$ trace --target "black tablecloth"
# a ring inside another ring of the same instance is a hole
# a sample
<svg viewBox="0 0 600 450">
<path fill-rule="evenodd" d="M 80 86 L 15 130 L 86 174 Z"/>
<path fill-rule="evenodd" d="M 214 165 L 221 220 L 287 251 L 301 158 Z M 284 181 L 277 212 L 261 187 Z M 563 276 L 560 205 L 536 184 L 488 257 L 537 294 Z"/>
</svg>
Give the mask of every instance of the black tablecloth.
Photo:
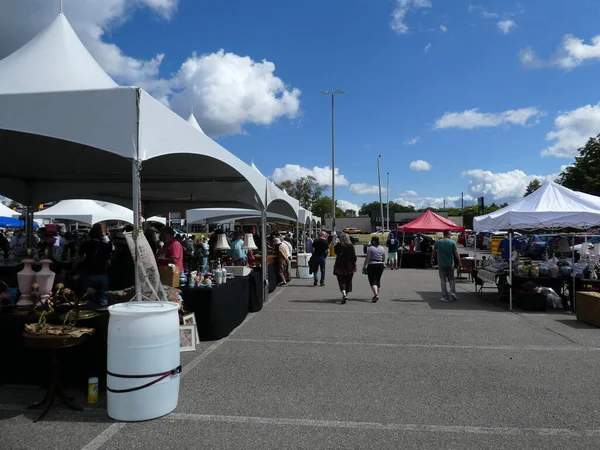
<svg viewBox="0 0 600 450">
<path fill-rule="evenodd" d="M 37 317 L 28 317 L 9 314 L 0 314 L 0 358 L 2 370 L 0 370 L 0 384 L 46 384 L 48 375 L 46 370 L 41 370 L 44 362 L 39 360 L 39 354 L 24 347 L 22 335 L 25 324 L 37 321 Z M 100 316 L 87 320 L 78 321 L 78 326 L 95 328 L 95 332 L 83 345 L 70 349 L 66 349 L 61 359 L 63 382 L 66 386 L 86 390 L 88 377 L 99 377 L 100 390 L 104 390 L 106 383 L 106 367 L 108 320 L 109 316 L 108 312 L 102 312 Z M 61 323 L 57 318 L 53 320 L 50 316 L 48 321 L 57 324 Z"/>
<path fill-rule="evenodd" d="M 200 340 L 217 340 L 227 336 L 244 321 L 248 313 L 249 308 L 250 284 L 249 277 L 236 277 L 227 281 L 227 283 L 209 288 L 182 288 L 182 295 L 186 309 L 195 314 Z"/>
<path fill-rule="evenodd" d="M 429 260 L 431 257 L 431 253 L 413 252 L 402 252 L 401 268 L 427 268 Z M 400 253 L 398 257 L 400 260 Z"/>
</svg>

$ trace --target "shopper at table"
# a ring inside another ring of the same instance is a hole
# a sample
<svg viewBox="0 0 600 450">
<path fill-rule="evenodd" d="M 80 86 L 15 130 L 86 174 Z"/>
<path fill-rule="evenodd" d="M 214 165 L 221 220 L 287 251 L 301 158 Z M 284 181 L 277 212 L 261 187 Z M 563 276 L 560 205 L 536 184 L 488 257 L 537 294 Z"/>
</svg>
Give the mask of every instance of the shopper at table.
<svg viewBox="0 0 600 450">
<path fill-rule="evenodd" d="M 321 232 L 319 237 L 313 242 L 312 255 L 311 259 L 312 261 L 312 270 L 314 279 L 313 286 L 317 286 L 318 280 L 318 271 L 321 270 L 320 285 L 325 286 L 326 264 L 326 259 L 329 254 L 329 246 L 327 232 Z"/>
<path fill-rule="evenodd" d="M 431 259 L 431 264 L 434 265 L 434 257 L 437 252 L 438 268 L 441 285 L 442 295 L 441 301 L 445 302 L 458 300 L 455 291 L 455 278 L 454 274 L 455 260 L 458 261 L 458 267 L 461 268 L 460 257 L 456 243 L 451 237 L 451 231 L 445 230 L 443 238 L 435 242 L 434 248 Z M 450 285 L 450 295 L 448 295 L 447 284 L 447 280 Z"/>
<path fill-rule="evenodd" d="M 175 239 L 175 231 L 170 227 L 164 226 L 160 232 L 160 238 L 164 245 L 159 251 L 157 260 L 159 268 L 160 267 L 168 266 L 170 264 L 174 264 L 179 269 L 180 273 L 184 273 L 183 260 L 183 248 L 180 242 Z"/>
<path fill-rule="evenodd" d="M 510 250 L 509 236 L 507 235 L 500 243 L 497 248 L 502 251 L 501 255 L 502 259 L 508 261 L 510 257 L 510 253 L 509 248 Z M 521 249 L 521 244 L 519 240 L 515 240 L 513 235 L 512 242 L 512 246 L 513 254 L 517 254 Z"/>
<path fill-rule="evenodd" d="M 241 237 L 240 233 L 236 231 L 232 236 L 232 240 L 230 244 L 230 248 L 229 255 L 237 265 L 238 264 L 244 265 L 247 260 L 247 253 L 245 249 L 243 249 L 243 240 Z"/>
<path fill-rule="evenodd" d="M 85 292 L 90 288 L 94 289 L 93 301 L 98 305 L 107 305 L 108 301 L 106 293 L 109 289 L 108 276 L 108 267 L 112 254 L 112 245 L 108 243 L 104 242 L 102 232 L 100 227 L 93 227 L 88 234 L 88 238 L 81 246 L 79 252 L 79 258 L 75 263 L 75 268 L 79 270 L 82 276 L 82 288 Z"/>
<path fill-rule="evenodd" d="M 276 250 L 278 270 L 279 272 L 279 276 L 281 280 L 278 286 L 285 286 L 290 278 L 288 271 L 288 267 L 289 257 L 287 246 L 283 244 L 280 238 L 275 238 L 273 242 Z"/>
<path fill-rule="evenodd" d="M 368 279 L 373 293 L 372 302 L 374 303 L 379 300 L 379 294 L 381 286 L 381 278 L 384 270 L 385 256 L 385 249 L 380 244 L 379 237 L 375 236 L 371 239 L 371 246 L 368 247 L 363 269 L 367 270 Z"/>
<path fill-rule="evenodd" d="M 337 278 L 340 291 L 342 295 L 342 304 L 346 303 L 348 299 L 347 295 L 352 292 L 352 284 L 354 272 L 356 272 L 356 264 L 357 258 L 354 247 L 347 233 L 343 233 L 340 237 L 340 241 L 335 247 L 336 258 L 333 271 Z"/>
</svg>

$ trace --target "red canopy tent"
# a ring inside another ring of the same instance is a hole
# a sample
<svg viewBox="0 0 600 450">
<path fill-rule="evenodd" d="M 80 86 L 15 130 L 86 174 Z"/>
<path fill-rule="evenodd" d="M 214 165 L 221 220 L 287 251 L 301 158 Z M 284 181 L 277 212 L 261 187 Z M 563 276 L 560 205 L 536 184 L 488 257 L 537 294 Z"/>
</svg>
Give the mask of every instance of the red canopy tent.
<svg viewBox="0 0 600 450">
<path fill-rule="evenodd" d="M 464 232 L 466 227 L 459 226 L 448 219 L 442 217 L 428 209 L 427 211 L 417 218 L 410 222 L 402 226 L 397 226 L 397 232 L 438 232 L 446 230 L 449 230 L 453 232 Z"/>
</svg>

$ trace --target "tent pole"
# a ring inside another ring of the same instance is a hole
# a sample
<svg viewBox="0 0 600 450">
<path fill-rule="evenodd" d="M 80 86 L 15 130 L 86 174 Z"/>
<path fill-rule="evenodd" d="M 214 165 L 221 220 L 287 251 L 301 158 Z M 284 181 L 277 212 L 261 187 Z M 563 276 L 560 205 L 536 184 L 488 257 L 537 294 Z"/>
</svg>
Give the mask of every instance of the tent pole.
<svg viewBox="0 0 600 450">
<path fill-rule="evenodd" d="M 508 276 L 510 292 L 509 293 L 509 308 L 511 312 L 513 309 L 513 296 L 512 275 L 512 230 L 509 230 L 509 274 Z"/>
<path fill-rule="evenodd" d="M 141 92 L 139 88 L 136 91 L 137 132 L 136 139 L 136 156 L 132 164 L 132 175 L 133 219 L 134 223 L 133 225 L 134 253 L 133 257 L 135 270 L 135 297 L 136 301 L 142 301 L 142 289 L 140 277 L 141 273 L 139 269 L 140 258 L 139 257 L 138 239 L 140 231 L 141 187 L 141 163 L 139 159 L 140 151 L 140 108 Z"/>
<path fill-rule="evenodd" d="M 267 218 L 268 190 L 268 181 L 266 181 L 265 188 L 265 195 L 263 204 L 261 210 L 261 245 L 263 278 L 263 303 L 268 302 L 269 282 L 268 272 L 267 227 Z"/>
<path fill-rule="evenodd" d="M 296 225 L 296 251 L 297 255 L 299 255 L 300 251 L 299 250 L 300 239 L 299 238 L 299 221 L 297 218 Z M 298 256 L 297 257 L 296 278 L 300 278 L 298 260 Z"/>
</svg>

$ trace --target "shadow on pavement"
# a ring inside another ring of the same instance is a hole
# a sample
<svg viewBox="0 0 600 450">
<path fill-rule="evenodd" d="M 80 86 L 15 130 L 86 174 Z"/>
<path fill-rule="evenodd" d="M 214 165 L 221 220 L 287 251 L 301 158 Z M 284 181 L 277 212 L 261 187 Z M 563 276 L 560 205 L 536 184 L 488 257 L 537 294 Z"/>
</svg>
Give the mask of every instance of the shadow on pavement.
<svg viewBox="0 0 600 450">
<path fill-rule="evenodd" d="M 435 309 L 466 310 L 493 312 L 507 312 L 507 308 L 493 303 L 495 301 L 495 297 L 491 297 L 490 299 L 476 297 L 474 293 L 458 293 L 458 301 L 444 302 L 441 301 L 441 292 L 437 291 L 417 291 L 416 294 L 421 297 L 423 301 L 427 302 L 430 308 Z"/>
<path fill-rule="evenodd" d="M 567 319 L 560 320 L 556 320 L 556 323 L 557 322 L 575 329 L 596 330 L 599 328 L 595 326 L 584 322 L 574 319 L 569 320 Z"/>
</svg>

